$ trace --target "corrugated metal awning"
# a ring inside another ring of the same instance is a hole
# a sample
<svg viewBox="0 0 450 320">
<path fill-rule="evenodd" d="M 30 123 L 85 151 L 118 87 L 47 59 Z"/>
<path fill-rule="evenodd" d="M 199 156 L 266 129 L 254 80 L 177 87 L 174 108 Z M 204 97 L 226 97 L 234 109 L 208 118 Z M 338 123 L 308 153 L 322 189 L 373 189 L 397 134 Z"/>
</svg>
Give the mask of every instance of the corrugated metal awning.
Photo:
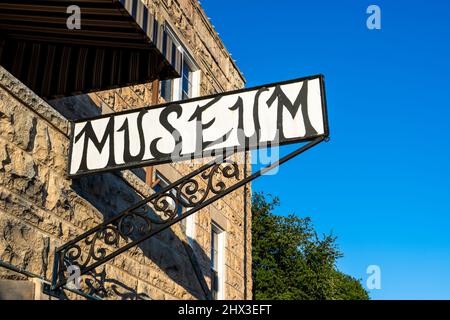
<svg viewBox="0 0 450 320">
<path fill-rule="evenodd" d="M 181 68 L 181 55 L 164 29 L 164 24 L 158 21 L 140 0 L 1 0 L 0 5 L 0 64 L 43 98 L 51 98 L 95 91 L 148 82 L 158 79 L 166 79 L 179 77 Z M 77 5 L 81 12 L 81 29 L 69 30 L 66 25 L 68 17 L 67 8 L 72 5 Z"/>
</svg>

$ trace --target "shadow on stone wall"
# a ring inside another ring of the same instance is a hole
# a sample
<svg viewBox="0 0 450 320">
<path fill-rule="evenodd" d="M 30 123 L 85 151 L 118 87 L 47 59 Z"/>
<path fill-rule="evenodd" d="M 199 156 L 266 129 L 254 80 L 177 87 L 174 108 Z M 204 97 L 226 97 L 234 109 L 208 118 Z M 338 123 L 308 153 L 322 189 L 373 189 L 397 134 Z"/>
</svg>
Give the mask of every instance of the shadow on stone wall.
<svg viewBox="0 0 450 320">
<path fill-rule="evenodd" d="M 175 282 L 197 299 L 206 299 L 205 294 L 200 283 L 195 270 L 191 262 L 186 247 L 186 242 L 175 234 L 172 229 L 168 228 L 151 238 L 141 243 L 137 247 L 141 250 L 142 254 L 156 264 L 171 280 Z M 119 177 L 111 173 L 106 173 L 81 178 L 73 180 L 73 190 L 89 202 L 101 212 L 106 221 L 142 199 L 134 189 L 130 187 Z M 107 276 L 105 268 L 92 276 L 91 289 L 99 290 L 100 296 L 105 297 L 114 294 L 123 299 L 153 298 L 145 294 L 138 293 L 117 279 L 112 279 Z M 209 278 L 209 257 L 197 242 L 193 241 L 190 245 L 203 274 Z M 131 235 L 129 240 L 132 241 L 140 237 L 138 233 Z M 162 290 L 171 290 L 166 287 Z"/>
<path fill-rule="evenodd" d="M 128 286 L 118 280 L 107 277 L 106 268 L 103 266 L 102 271 L 98 272 L 93 271 L 88 274 L 85 278 L 85 282 L 88 288 L 86 293 L 90 295 L 95 296 L 102 298 L 114 297 L 118 298 L 122 300 L 148 300 L 152 298 L 147 294 L 142 292 L 140 293 L 135 289 Z"/>
</svg>

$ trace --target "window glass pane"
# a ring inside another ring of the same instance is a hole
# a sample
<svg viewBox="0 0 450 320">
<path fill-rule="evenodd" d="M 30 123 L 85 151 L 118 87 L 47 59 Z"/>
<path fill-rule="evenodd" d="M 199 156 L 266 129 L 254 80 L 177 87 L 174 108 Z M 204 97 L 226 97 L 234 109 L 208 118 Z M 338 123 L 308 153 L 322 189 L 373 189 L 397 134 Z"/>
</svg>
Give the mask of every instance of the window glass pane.
<svg viewBox="0 0 450 320">
<path fill-rule="evenodd" d="M 210 268 L 213 270 L 215 266 L 214 265 L 215 255 L 214 248 L 215 244 L 214 239 L 214 231 L 215 230 L 211 229 L 211 249 L 210 254 L 211 258 L 210 263 Z"/>
<path fill-rule="evenodd" d="M 171 102 L 177 100 L 183 100 L 192 98 L 197 89 L 193 87 L 195 71 L 197 69 L 185 49 L 183 45 L 179 43 L 179 42 L 173 34 L 168 26 L 164 30 L 168 37 L 171 37 L 173 41 L 172 46 L 172 53 L 171 57 L 168 57 L 172 64 L 176 64 L 176 60 L 179 56 L 175 52 L 181 52 L 181 73 L 180 78 L 174 79 L 171 81 L 164 81 L 164 86 L 161 86 L 161 97 L 167 102 Z M 166 53 L 168 42 L 164 42 L 163 53 Z M 197 81 L 195 81 L 196 85 Z"/>
<path fill-rule="evenodd" d="M 167 102 L 173 101 L 172 100 L 172 81 L 170 80 L 165 80 L 161 81 L 161 97 Z"/>
<path fill-rule="evenodd" d="M 217 232 L 213 232 L 214 236 L 214 259 L 213 263 L 214 265 L 214 269 L 217 270 L 218 268 L 218 234 Z"/>
<path fill-rule="evenodd" d="M 219 260 L 218 262 L 219 254 L 219 237 L 220 231 L 216 229 L 216 228 L 213 224 L 211 227 L 211 253 L 210 251 L 211 257 L 210 265 L 211 273 L 211 287 L 212 295 L 213 299 L 218 299 L 219 289 Z"/>
<path fill-rule="evenodd" d="M 186 60 L 183 60 L 182 77 L 181 76 L 182 88 L 182 99 L 192 98 L 192 70 Z"/>
<path fill-rule="evenodd" d="M 219 285 L 218 273 L 216 271 L 212 270 L 211 273 L 211 277 L 212 285 L 211 283 L 212 291 L 212 296 L 213 300 L 217 300 L 218 299 Z"/>
<path fill-rule="evenodd" d="M 160 183 L 155 186 L 153 188 L 155 192 L 156 193 L 160 192 L 162 189 L 162 187 Z"/>
<path fill-rule="evenodd" d="M 183 76 L 189 80 L 189 77 L 191 70 L 189 66 L 189 65 L 185 59 L 183 61 Z"/>
<path fill-rule="evenodd" d="M 175 43 L 173 43 L 172 46 L 172 52 L 171 61 L 172 65 L 175 65 L 176 61 L 176 53 L 177 51 Z"/>
<path fill-rule="evenodd" d="M 166 56 L 167 48 L 166 49 L 167 45 L 167 33 L 165 29 L 163 32 L 163 42 L 162 46 L 163 46 L 162 48 L 163 52 L 162 51 L 163 56 Z"/>
<path fill-rule="evenodd" d="M 218 269 L 218 249 L 219 251 L 218 245 L 219 233 L 214 229 L 216 228 L 212 227 L 211 232 L 211 268 L 217 271 Z"/>
</svg>

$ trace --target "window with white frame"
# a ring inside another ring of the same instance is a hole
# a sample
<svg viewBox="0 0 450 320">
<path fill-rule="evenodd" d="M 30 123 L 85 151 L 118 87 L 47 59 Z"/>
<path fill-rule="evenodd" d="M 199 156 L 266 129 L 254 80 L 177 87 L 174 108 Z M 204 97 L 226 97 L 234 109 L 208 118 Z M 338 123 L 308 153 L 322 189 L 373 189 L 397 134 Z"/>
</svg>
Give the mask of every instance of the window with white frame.
<svg viewBox="0 0 450 320">
<path fill-rule="evenodd" d="M 211 226 L 211 250 L 210 254 L 211 260 L 210 259 L 211 279 L 211 288 L 212 298 L 215 300 L 220 300 L 224 299 L 224 241 L 225 231 L 212 221 Z"/>
<path fill-rule="evenodd" d="M 172 39 L 175 47 L 177 47 L 181 53 L 182 57 L 182 64 L 181 77 L 176 79 L 166 80 L 161 81 L 160 86 L 160 95 L 166 102 L 184 100 L 199 96 L 200 71 L 194 60 L 187 51 L 186 47 L 184 46 L 169 26 L 165 25 L 165 31 Z"/>
<path fill-rule="evenodd" d="M 185 218 L 180 221 L 182 229 L 186 235 L 190 244 L 192 244 L 194 237 L 194 214 Z M 156 172 L 156 181 L 160 181 L 153 187 L 155 193 L 160 192 L 164 188 L 170 185 L 171 182 L 163 176 L 160 172 Z M 186 210 L 183 206 L 179 204 L 177 205 L 174 200 L 170 197 L 163 198 L 168 202 L 171 207 L 170 209 L 175 211 L 178 216 L 182 216 Z M 173 195 L 175 196 L 175 191 L 173 191 Z"/>
</svg>

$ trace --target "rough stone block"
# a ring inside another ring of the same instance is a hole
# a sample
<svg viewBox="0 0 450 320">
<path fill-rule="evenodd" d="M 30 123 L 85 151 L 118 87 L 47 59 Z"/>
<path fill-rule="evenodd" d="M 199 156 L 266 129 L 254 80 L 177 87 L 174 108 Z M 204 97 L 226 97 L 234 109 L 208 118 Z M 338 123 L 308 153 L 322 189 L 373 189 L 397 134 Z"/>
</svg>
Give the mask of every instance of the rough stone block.
<svg viewBox="0 0 450 320">
<path fill-rule="evenodd" d="M 10 280 L 0 280 L 0 300 L 34 300 L 34 292 L 35 288 L 33 283 L 28 281 Z"/>
</svg>

